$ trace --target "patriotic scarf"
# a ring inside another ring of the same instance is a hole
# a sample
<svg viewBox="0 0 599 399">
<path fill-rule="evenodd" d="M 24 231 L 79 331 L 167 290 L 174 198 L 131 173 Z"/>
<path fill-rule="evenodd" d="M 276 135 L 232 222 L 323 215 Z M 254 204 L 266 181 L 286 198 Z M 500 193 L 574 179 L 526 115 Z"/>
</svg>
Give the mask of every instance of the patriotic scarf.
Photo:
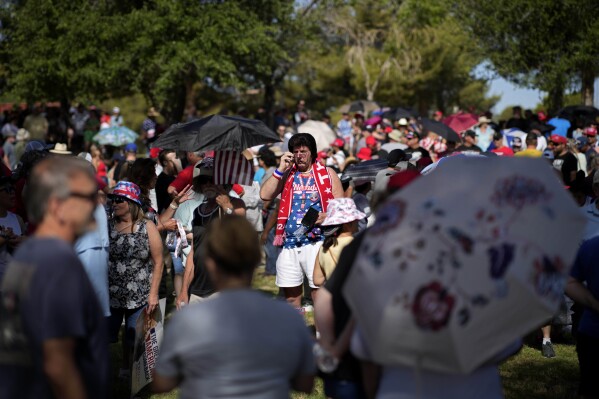
<svg viewBox="0 0 599 399">
<path fill-rule="evenodd" d="M 297 167 L 294 165 L 286 176 L 285 184 L 282 192 L 275 234 L 275 238 L 273 244 L 276 246 L 283 246 L 285 235 L 284 229 L 291 210 L 291 205 L 293 198 L 293 182 L 295 174 L 298 172 Z M 331 178 L 326 167 L 317 162 L 313 164 L 312 173 L 320 196 L 323 212 L 327 212 L 328 202 L 333 198 Z"/>
</svg>

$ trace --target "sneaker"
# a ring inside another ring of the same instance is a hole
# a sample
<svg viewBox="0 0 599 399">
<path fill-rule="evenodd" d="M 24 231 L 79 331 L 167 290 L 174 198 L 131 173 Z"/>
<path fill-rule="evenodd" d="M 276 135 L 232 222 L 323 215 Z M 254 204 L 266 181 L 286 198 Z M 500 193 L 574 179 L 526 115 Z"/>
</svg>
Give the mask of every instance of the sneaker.
<svg viewBox="0 0 599 399">
<path fill-rule="evenodd" d="M 542 355 L 547 358 L 552 358 L 556 356 L 554 349 L 551 342 L 549 342 L 542 345 Z"/>
</svg>

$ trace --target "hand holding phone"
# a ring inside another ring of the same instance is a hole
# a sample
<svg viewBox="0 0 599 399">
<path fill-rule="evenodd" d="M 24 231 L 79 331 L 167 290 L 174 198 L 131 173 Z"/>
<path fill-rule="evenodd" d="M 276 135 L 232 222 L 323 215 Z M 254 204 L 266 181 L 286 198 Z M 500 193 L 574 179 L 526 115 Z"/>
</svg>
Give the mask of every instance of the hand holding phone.
<svg viewBox="0 0 599 399">
<path fill-rule="evenodd" d="M 293 164 L 294 160 L 294 155 L 290 152 L 285 152 L 282 156 L 280 162 L 280 164 L 278 168 L 279 172 L 285 173 Z"/>
</svg>

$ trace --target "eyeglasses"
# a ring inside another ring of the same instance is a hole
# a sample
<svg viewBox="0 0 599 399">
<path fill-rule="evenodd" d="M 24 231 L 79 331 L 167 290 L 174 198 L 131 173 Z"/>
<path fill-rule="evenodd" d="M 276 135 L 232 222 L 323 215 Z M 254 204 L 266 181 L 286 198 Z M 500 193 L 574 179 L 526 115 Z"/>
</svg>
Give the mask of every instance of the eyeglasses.
<svg viewBox="0 0 599 399">
<path fill-rule="evenodd" d="M 120 204 L 128 201 L 125 198 L 121 197 L 113 197 L 112 199 L 112 203 L 116 204 Z"/>
<path fill-rule="evenodd" d="M 98 193 L 99 192 L 95 191 L 93 193 L 89 193 L 89 194 L 73 192 L 70 193 L 70 197 L 80 198 L 88 201 L 94 203 L 94 204 L 98 202 Z"/>
</svg>

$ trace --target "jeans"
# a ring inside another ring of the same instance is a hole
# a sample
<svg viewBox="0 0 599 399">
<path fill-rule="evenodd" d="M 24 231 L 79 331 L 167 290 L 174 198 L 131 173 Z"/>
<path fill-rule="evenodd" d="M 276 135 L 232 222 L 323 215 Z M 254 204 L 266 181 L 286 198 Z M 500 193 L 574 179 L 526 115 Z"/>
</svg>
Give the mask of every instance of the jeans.
<svg viewBox="0 0 599 399">
<path fill-rule="evenodd" d="M 328 377 L 323 378 L 324 382 L 324 391 L 326 396 L 335 399 L 366 399 L 366 397 L 361 384 L 355 381 L 341 380 L 335 379 Z"/>
<path fill-rule="evenodd" d="M 275 230 L 273 227 L 269 232 L 266 244 L 265 243 L 264 248 L 266 255 L 265 273 L 275 275 L 276 273 L 276 265 L 277 259 L 281 251 L 281 247 L 274 246 L 273 243 L 275 235 Z"/>
</svg>

